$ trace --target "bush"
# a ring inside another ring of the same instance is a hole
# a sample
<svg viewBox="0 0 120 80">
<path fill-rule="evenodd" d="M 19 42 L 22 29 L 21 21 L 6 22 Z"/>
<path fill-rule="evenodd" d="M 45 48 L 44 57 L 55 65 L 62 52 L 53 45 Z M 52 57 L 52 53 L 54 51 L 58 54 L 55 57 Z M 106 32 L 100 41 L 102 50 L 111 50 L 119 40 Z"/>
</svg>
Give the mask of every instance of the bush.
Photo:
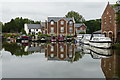
<svg viewBox="0 0 120 80">
<path fill-rule="evenodd" d="M 81 32 L 78 34 L 85 34 L 85 32 Z"/>
<path fill-rule="evenodd" d="M 6 38 L 11 37 L 11 38 L 15 38 L 21 35 L 19 34 L 14 34 L 6 33 L 8 34 L 4 34 L 2 35 Z"/>
</svg>

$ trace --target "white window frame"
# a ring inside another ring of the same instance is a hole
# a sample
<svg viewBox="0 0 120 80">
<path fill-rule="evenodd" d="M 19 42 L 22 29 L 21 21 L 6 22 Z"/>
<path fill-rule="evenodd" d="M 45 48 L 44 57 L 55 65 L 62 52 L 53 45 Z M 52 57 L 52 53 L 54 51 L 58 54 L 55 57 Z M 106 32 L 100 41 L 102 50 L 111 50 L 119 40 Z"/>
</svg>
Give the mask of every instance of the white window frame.
<svg viewBox="0 0 120 80">
<path fill-rule="evenodd" d="M 65 32 L 64 31 L 64 27 L 61 27 L 60 30 L 61 33 Z"/>
</svg>

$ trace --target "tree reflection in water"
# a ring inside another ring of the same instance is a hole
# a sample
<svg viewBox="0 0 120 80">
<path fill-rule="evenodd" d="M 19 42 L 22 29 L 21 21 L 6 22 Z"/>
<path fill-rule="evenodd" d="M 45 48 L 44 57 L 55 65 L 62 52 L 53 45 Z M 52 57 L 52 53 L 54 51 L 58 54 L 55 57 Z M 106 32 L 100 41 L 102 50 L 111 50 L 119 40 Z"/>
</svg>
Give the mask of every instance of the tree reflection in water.
<svg viewBox="0 0 120 80">
<path fill-rule="evenodd" d="M 25 52 L 24 50 L 25 46 L 20 46 L 16 44 L 18 43 L 11 43 L 3 42 L 2 47 L 2 49 L 3 47 L 5 51 L 8 51 L 12 54 L 10 55 L 21 56 L 22 57 L 23 55 L 27 55 L 26 56 L 30 54 L 32 54 L 32 52 Z"/>
<path fill-rule="evenodd" d="M 84 53 L 78 50 L 77 49 L 75 45 L 76 44 L 70 43 L 62 43 L 64 42 L 56 43 L 40 43 L 32 42 L 34 43 L 22 44 L 20 42 L 18 46 L 18 43 L 11 43 L 3 42 L 2 47 L 3 47 L 5 51 L 7 51 L 11 53 L 11 55 L 19 56 L 23 57 L 21 56 L 26 56 L 37 52 L 41 53 L 45 53 L 45 55 L 48 60 L 51 60 L 56 61 L 54 60 L 63 61 L 67 61 L 73 63 L 71 62 L 79 61 L 80 57 L 81 59 Z M 50 56 L 52 55 L 53 57 Z"/>
<path fill-rule="evenodd" d="M 56 43 L 29 43 L 24 45 L 22 44 L 18 45 L 17 43 L 11 43 L 3 42 L 2 47 L 3 47 L 5 51 L 9 51 L 12 54 L 10 55 L 21 56 L 26 56 L 37 52 L 42 53 L 44 53 L 45 57 L 49 61 L 67 61 L 71 63 L 78 61 L 86 54 L 90 54 L 93 59 L 101 59 L 101 67 L 105 76 L 107 79 L 112 78 L 119 78 L 119 80 L 120 80 L 120 54 L 120 50 L 108 50 L 96 48 L 91 47 L 87 45 L 77 45 L 73 43 L 62 43 L 64 42 Z"/>
</svg>

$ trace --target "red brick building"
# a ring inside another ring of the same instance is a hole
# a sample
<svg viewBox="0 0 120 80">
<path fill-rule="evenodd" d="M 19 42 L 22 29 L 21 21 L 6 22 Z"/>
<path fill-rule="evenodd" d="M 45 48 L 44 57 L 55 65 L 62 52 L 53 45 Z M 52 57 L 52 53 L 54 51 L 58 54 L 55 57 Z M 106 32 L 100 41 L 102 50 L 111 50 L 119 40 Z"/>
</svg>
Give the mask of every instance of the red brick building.
<svg viewBox="0 0 120 80">
<path fill-rule="evenodd" d="M 47 34 L 52 35 L 58 35 L 56 36 L 61 35 L 67 36 L 65 35 L 70 35 L 74 36 L 75 34 L 75 29 L 74 22 L 75 24 L 74 18 L 70 18 L 60 17 L 48 17 L 47 24 Z"/>
<path fill-rule="evenodd" d="M 52 44 L 48 44 L 45 50 L 45 55 L 48 60 L 62 61 L 68 61 L 74 58 L 75 54 L 75 45 L 73 44 L 59 43 L 50 43 Z"/>
<path fill-rule="evenodd" d="M 119 16 L 115 13 L 119 10 L 120 10 L 120 6 L 114 7 L 113 3 L 112 5 L 108 3 L 106 9 L 105 9 L 103 14 L 102 17 L 102 26 L 101 24 L 102 33 L 103 33 L 108 37 L 109 37 L 114 41 L 112 42 L 120 41 L 120 25 L 118 22 L 117 24 L 116 17 Z"/>
</svg>

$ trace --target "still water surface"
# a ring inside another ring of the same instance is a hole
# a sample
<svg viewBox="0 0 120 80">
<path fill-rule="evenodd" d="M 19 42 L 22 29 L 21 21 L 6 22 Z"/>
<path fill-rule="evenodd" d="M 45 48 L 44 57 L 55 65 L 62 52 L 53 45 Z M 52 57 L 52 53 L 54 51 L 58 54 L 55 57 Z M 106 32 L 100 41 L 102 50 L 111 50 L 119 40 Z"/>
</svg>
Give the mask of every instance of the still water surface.
<svg viewBox="0 0 120 80">
<path fill-rule="evenodd" d="M 117 50 L 109 49 L 110 50 L 94 48 L 87 45 L 76 44 L 70 43 L 30 43 L 26 44 L 16 43 L 11 43 L 3 42 L 2 56 L 3 60 L 2 69 L 2 77 L 5 78 L 120 78 L 120 50 L 115 49 Z"/>
</svg>

